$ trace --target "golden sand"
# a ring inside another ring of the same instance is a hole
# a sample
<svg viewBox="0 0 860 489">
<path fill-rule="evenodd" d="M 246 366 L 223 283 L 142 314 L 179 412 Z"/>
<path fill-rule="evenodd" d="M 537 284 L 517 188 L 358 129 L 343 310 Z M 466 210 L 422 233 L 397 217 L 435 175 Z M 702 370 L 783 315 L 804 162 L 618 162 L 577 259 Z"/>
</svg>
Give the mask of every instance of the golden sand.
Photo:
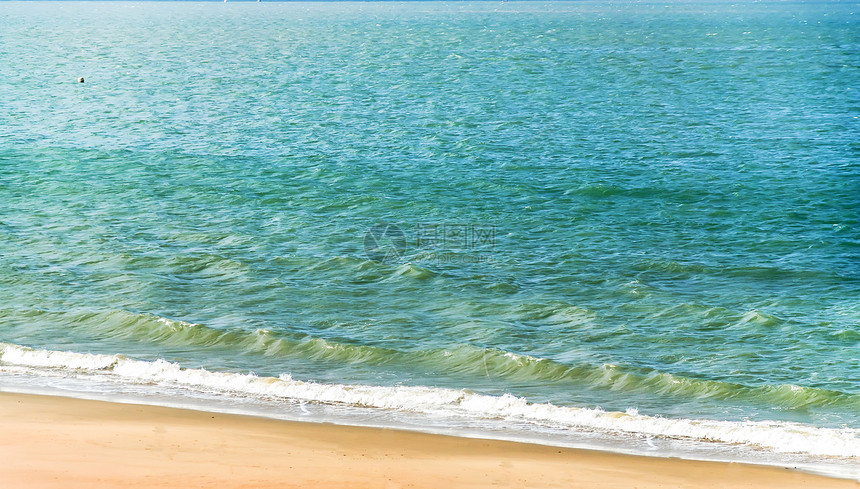
<svg viewBox="0 0 860 489">
<path fill-rule="evenodd" d="M 0 393 L 0 488 L 67 488 L 416 488 L 441 489 L 498 487 L 569 488 L 856 488 L 860 485 L 853 481 L 826 478 L 785 469 L 761 466 L 645 457 L 508 442 L 449 437 L 385 429 L 348 427 L 325 424 L 288 422 L 248 416 L 230 415 L 169 408 L 54 397 Z"/>
</svg>

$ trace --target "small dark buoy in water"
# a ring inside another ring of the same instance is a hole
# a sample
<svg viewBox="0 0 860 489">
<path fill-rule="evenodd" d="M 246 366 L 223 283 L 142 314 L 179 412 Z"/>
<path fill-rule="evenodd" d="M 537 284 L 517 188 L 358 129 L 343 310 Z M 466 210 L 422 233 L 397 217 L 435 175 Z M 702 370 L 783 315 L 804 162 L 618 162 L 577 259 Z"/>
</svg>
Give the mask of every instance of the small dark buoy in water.
<svg viewBox="0 0 860 489">
<path fill-rule="evenodd" d="M 84 83 L 85 81 L 83 77 L 80 77 L 77 79 L 78 83 Z"/>
</svg>

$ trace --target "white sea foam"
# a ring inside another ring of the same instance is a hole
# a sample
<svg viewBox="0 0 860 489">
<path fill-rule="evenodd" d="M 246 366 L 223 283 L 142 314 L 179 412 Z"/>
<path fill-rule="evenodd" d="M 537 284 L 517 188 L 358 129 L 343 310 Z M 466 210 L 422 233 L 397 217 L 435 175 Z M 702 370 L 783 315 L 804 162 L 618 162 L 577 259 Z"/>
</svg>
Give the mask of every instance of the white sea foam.
<svg viewBox="0 0 860 489">
<path fill-rule="evenodd" d="M 745 445 L 780 453 L 794 453 L 821 456 L 860 458 L 860 430 L 821 428 L 797 423 L 753 421 L 746 422 L 665 418 L 639 414 L 635 407 L 623 412 L 609 412 L 599 409 L 557 406 L 550 403 L 533 403 L 511 395 L 493 396 L 480 394 L 465 390 L 411 386 L 383 386 L 328 384 L 300 381 L 284 373 L 278 378 L 186 368 L 164 360 L 150 361 L 133 360 L 122 355 L 103 355 L 33 349 L 17 345 L 0 343 L 0 364 L 20 366 L 54 372 L 63 371 L 71 375 L 90 374 L 108 375 L 127 382 L 165 384 L 232 395 L 274 398 L 283 401 L 300 401 L 338 404 L 437 415 L 450 415 L 489 419 L 504 419 L 578 431 L 582 430 Z"/>
</svg>

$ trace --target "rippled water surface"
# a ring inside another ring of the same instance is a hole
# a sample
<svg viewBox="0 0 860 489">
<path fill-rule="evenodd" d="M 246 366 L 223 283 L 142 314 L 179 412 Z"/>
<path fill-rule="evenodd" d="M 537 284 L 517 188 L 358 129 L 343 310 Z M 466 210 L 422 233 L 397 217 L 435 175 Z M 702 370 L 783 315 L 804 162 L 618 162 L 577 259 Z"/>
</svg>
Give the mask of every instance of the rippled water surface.
<svg viewBox="0 0 860 489">
<path fill-rule="evenodd" d="M 596 409 L 655 419 L 777 422 L 848 431 L 844 455 L 860 456 L 860 10 L 848 3 L 453 3 L 2 3 L 0 7 L 0 269 L 0 377 L 15 365 L 49 373 L 121 370 L 116 358 L 169 362 L 184 370 L 245 374 L 314 386 L 365 386 L 368 399 L 338 394 L 306 394 L 307 399 L 409 411 L 411 404 L 375 404 L 374 395 L 414 386 L 562 408 Z M 106 362 L 60 358 L 58 351 L 120 356 Z M 487 416 L 519 416 L 487 408 Z"/>
</svg>

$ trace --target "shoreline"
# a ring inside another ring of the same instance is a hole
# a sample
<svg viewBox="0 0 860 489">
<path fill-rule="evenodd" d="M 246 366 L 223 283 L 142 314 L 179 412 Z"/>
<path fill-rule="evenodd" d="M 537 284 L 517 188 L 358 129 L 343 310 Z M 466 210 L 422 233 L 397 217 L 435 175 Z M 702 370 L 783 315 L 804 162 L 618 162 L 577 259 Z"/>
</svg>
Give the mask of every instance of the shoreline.
<svg viewBox="0 0 860 489">
<path fill-rule="evenodd" d="M 642 456 L 503 441 L 428 434 L 388 428 L 373 428 L 279 420 L 252 416 L 216 413 L 177 408 L 40 395 L 0 392 L 0 410 L 3 436 L 0 445 L 0 475 L 6 487 L 232 487 L 408 487 L 421 488 L 452 487 L 631 487 L 646 488 L 669 487 L 701 488 L 722 487 L 781 488 L 796 487 L 843 488 L 860 486 L 857 482 L 769 466 Z"/>
</svg>

